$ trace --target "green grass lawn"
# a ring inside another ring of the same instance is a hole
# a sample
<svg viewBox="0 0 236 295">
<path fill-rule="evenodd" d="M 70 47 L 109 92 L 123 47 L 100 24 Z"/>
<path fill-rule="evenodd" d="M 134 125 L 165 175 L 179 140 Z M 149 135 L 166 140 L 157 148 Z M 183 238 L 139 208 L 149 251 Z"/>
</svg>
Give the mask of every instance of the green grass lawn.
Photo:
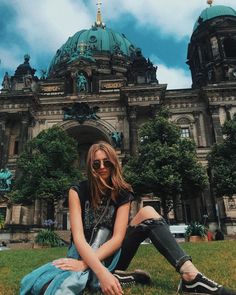
<svg viewBox="0 0 236 295">
<path fill-rule="evenodd" d="M 233 241 L 223 241 L 204 243 L 206 242 L 196 243 L 185 243 L 181 244 L 187 253 L 191 255 L 195 264 L 199 270 L 212 279 L 236 290 L 236 240 Z M 60 257 L 64 257 L 66 250 L 65 248 L 50 248 L 46 249 L 14 250 L 0 252 L 0 295 L 19 295 L 19 283 L 22 277 L 29 272 L 39 266 Z M 136 286 L 124 290 L 124 294 L 133 294 L 138 295 L 142 294 L 149 295 L 172 295 L 176 294 L 176 290 L 179 280 L 179 276 L 175 271 L 155 249 L 152 245 L 142 245 L 128 269 L 141 268 L 149 271 L 152 277 L 152 284 L 146 287 Z"/>
</svg>

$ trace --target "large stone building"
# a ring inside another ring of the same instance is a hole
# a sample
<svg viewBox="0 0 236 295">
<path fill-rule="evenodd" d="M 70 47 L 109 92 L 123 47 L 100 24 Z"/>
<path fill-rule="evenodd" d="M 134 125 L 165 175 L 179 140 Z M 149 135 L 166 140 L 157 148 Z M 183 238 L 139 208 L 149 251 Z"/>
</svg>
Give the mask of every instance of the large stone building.
<svg viewBox="0 0 236 295">
<path fill-rule="evenodd" d="M 181 127 L 183 137 L 193 138 L 196 143 L 199 160 L 206 166 L 206 156 L 213 143 L 222 141 L 221 125 L 235 113 L 236 109 L 236 11 L 229 7 L 218 5 L 209 5 L 201 14 L 197 20 L 189 43 L 187 60 L 192 74 L 192 89 L 166 90 L 167 84 L 159 84 L 156 78 L 156 68 L 151 61 L 143 56 L 140 48 L 136 48 L 124 35 L 106 27 L 102 21 L 100 8 L 98 8 L 97 19 L 93 27 L 75 33 L 56 53 L 49 67 L 48 73 L 39 79 L 35 75 L 35 71 L 29 63 L 29 56 L 25 55 L 23 64 L 19 65 L 12 77 L 6 72 L 0 96 L 0 168 L 9 170 L 15 173 L 17 159 L 27 141 L 35 137 L 42 131 L 56 125 L 60 126 L 77 140 L 81 167 L 83 168 L 87 151 L 90 145 L 99 140 L 104 140 L 114 145 L 121 161 L 129 154 L 133 155 L 137 153 L 138 134 L 137 130 L 140 125 L 157 112 L 162 104 L 169 108 L 172 121 Z M 177 221 L 203 220 L 203 216 L 208 216 L 208 222 L 223 224 L 229 233 L 235 233 L 236 223 L 236 198 L 225 197 L 216 201 L 211 185 L 198 200 L 178 204 L 178 216 L 172 217 Z M 2 191 L 1 211 L 6 217 L 6 224 L 39 225 L 46 217 L 43 212 L 44 203 L 37 201 L 31 206 L 7 204 L 7 189 Z M 63 228 L 67 228 L 67 209 L 62 203 L 58 204 L 55 214 L 57 221 Z M 145 202 L 153 202 L 150 198 Z"/>
</svg>

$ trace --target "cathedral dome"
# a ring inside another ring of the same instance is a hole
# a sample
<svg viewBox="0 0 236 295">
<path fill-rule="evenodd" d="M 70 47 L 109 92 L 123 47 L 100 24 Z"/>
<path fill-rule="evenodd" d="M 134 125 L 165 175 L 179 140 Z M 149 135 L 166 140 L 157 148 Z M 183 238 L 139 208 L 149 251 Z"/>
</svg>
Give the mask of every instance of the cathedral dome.
<svg viewBox="0 0 236 295">
<path fill-rule="evenodd" d="M 48 71 L 48 75 L 53 76 L 54 70 L 62 65 L 69 64 L 75 60 L 79 59 L 82 56 L 91 60 L 92 61 L 96 61 L 96 55 L 101 54 L 113 55 L 114 54 L 130 57 L 134 54 L 135 48 L 133 44 L 128 40 L 124 34 L 121 34 L 111 29 L 105 27 L 105 25 L 99 25 L 95 24 L 91 29 L 83 30 L 79 31 L 67 40 L 65 44 L 61 46 L 61 48 L 57 50 L 56 54 L 52 60 Z"/>
<path fill-rule="evenodd" d="M 221 5 L 213 5 L 203 10 L 200 15 L 197 21 L 195 22 L 193 30 L 194 31 L 198 28 L 200 24 L 207 21 L 217 17 L 226 16 L 231 16 L 236 17 L 236 11 L 232 8 L 227 6 Z"/>
</svg>

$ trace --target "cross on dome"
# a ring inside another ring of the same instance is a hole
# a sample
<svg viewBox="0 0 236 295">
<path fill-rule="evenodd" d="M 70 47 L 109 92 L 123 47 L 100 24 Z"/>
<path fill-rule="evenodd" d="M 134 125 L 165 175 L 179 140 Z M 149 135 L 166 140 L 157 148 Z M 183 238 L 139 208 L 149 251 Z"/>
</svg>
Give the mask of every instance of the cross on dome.
<svg viewBox="0 0 236 295">
<path fill-rule="evenodd" d="M 213 0 L 207 0 L 207 4 L 211 6 L 212 6 Z"/>
<path fill-rule="evenodd" d="M 98 8 L 97 9 L 97 18 L 95 24 L 96 26 L 101 27 L 105 27 L 105 25 L 102 21 L 101 7 L 102 3 L 101 0 L 98 0 L 96 4 Z"/>
</svg>

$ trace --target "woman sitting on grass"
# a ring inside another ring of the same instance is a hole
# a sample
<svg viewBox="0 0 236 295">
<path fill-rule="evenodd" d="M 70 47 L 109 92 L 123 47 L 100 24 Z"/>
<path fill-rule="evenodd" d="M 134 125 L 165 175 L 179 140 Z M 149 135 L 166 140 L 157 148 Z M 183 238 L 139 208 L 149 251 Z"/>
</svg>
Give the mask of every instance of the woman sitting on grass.
<svg viewBox="0 0 236 295">
<path fill-rule="evenodd" d="M 179 290 L 185 294 L 203 294 L 236 295 L 236 293 L 227 289 L 203 276 L 191 262 L 191 257 L 184 253 L 171 234 L 165 221 L 152 207 L 148 206 L 141 209 L 133 219 L 129 221 L 130 204 L 134 197 L 131 186 L 124 181 L 121 172 L 121 168 L 115 150 L 108 143 L 100 142 L 90 147 L 87 160 L 87 172 L 88 180 L 72 186 L 69 192 L 69 201 L 70 221 L 72 233 L 72 242 L 68 252 L 68 257 L 59 259 L 27 275 L 22 281 L 21 294 L 79 294 L 84 287 L 77 286 L 78 282 L 83 279 L 88 270 L 95 274 L 99 282 L 102 293 L 108 295 L 123 295 L 122 286 L 128 283 L 146 283 L 150 281 L 149 275 L 143 271 L 124 272 L 130 263 L 142 241 L 149 237 L 157 249 L 181 275 L 181 282 Z M 111 273 L 102 262 L 110 259 L 120 248 L 121 252 L 115 270 Z M 85 283 L 90 284 L 93 280 L 92 275 Z M 111 233 L 111 235 L 104 238 L 104 232 Z M 74 274 L 83 274 L 78 277 Z"/>
</svg>

